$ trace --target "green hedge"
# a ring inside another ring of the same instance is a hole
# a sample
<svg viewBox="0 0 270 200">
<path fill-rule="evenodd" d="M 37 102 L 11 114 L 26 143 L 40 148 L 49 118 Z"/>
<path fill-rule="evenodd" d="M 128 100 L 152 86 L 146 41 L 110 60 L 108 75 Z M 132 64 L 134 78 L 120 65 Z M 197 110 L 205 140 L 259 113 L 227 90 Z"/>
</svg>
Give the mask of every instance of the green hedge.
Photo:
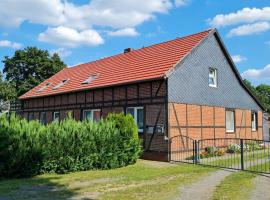
<svg viewBox="0 0 270 200">
<path fill-rule="evenodd" d="M 126 115 L 122 114 L 110 114 L 107 119 L 96 122 L 89 121 L 77 122 L 70 117 L 60 122 L 55 122 L 47 125 L 43 125 L 36 121 L 29 122 L 14 116 L 6 117 L 7 116 L 0 117 L 0 177 L 29 176 L 44 173 L 63 173 L 93 169 L 108 169 L 120 167 L 135 163 L 141 152 L 140 141 L 138 137 L 136 125 L 131 115 Z"/>
</svg>

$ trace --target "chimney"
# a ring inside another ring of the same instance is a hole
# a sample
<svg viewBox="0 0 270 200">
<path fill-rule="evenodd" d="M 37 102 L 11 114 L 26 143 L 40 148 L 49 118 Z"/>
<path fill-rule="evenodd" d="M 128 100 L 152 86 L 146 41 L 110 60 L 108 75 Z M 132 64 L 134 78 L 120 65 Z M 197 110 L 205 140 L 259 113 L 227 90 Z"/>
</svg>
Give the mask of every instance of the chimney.
<svg viewBox="0 0 270 200">
<path fill-rule="evenodd" d="M 126 48 L 125 50 L 124 48 L 124 53 L 128 53 L 132 51 L 134 49 L 130 48 Z"/>
</svg>

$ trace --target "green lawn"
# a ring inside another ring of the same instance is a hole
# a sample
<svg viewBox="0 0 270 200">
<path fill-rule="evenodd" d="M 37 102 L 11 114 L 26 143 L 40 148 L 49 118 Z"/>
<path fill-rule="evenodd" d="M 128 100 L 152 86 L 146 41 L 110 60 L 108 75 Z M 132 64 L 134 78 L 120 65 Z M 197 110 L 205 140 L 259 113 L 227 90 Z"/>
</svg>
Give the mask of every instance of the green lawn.
<svg viewBox="0 0 270 200">
<path fill-rule="evenodd" d="M 125 200 L 140 199 L 156 200 L 169 199 L 180 194 L 179 186 L 195 181 L 215 169 L 187 164 L 173 165 L 173 164 L 139 160 L 135 165 L 113 170 L 79 172 L 63 175 L 49 174 L 37 176 L 32 178 L 22 179 L 4 180 L 0 181 L 0 199 L 14 200 L 39 199 L 43 200 L 52 199 L 82 199 L 86 200 L 95 199 Z"/>
</svg>

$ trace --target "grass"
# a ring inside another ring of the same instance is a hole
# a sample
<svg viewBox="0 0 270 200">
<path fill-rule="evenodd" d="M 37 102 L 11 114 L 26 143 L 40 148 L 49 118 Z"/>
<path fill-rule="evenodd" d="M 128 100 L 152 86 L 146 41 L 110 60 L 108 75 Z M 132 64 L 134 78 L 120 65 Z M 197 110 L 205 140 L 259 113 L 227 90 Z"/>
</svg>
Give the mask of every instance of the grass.
<svg viewBox="0 0 270 200">
<path fill-rule="evenodd" d="M 218 187 L 214 193 L 214 195 L 213 199 L 216 200 L 244 200 L 248 199 L 249 195 L 249 191 L 251 191 L 254 186 L 251 180 L 256 177 L 256 174 L 249 173 L 245 172 L 236 172 L 226 177 Z"/>
<path fill-rule="evenodd" d="M 249 198 L 250 192 L 254 187 L 254 185 L 252 181 L 258 175 L 253 173 L 246 172 L 240 171 L 242 172 L 237 172 L 232 174 L 225 178 L 222 182 L 217 188 L 214 194 L 214 200 L 245 200 Z M 270 162 L 265 162 L 267 163 L 260 164 L 247 168 L 247 170 L 258 171 L 266 171 L 269 173 L 270 166 Z"/>
<path fill-rule="evenodd" d="M 0 199 L 2 198 L 10 200 L 30 199 L 39 199 L 43 200 L 52 199 L 83 199 L 87 200 L 94 199 L 108 199 L 113 200 L 136 199 L 160 200 L 173 198 L 178 195 L 180 195 L 179 186 L 190 183 L 196 180 L 210 172 L 216 169 L 186 164 L 176 165 L 165 163 L 139 160 L 135 165 L 117 169 L 100 171 L 89 171 L 73 173 L 64 175 L 48 174 L 37 176 L 32 178 L 22 179 L 4 180 L 0 181 Z"/>
</svg>

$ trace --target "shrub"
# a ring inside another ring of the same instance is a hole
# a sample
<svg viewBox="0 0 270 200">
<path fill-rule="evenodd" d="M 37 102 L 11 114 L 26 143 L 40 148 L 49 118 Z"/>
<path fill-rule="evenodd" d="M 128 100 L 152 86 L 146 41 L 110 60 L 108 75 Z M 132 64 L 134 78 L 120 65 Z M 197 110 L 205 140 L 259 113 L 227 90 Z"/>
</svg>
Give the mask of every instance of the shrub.
<svg viewBox="0 0 270 200">
<path fill-rule="evenodd" d="M 137 127 L 132 117 L 121 114 L 111 114 L 108 118 L 99 122 L 86 121 L 78 122 L 71 118 L 70 116 L 61 122 L 54 122 L 45 126 L 36 121 L 29 122 L 12 115 L 9 120 L 7 117 L 0 117 L 0 176 L 26 176 L 50 172 L 63 173 L 93 169 L 108 169 L 120 167 L 135 163 L 139 156 L 141 151 L 140 142 L 137 133 Z"/>
<path fill-rule="evenodd" d="M 230 144 L 227 149 L 227 153 L 240 153 L 241 149 L 240 145 L 236 144 Z"/>
</svg>

